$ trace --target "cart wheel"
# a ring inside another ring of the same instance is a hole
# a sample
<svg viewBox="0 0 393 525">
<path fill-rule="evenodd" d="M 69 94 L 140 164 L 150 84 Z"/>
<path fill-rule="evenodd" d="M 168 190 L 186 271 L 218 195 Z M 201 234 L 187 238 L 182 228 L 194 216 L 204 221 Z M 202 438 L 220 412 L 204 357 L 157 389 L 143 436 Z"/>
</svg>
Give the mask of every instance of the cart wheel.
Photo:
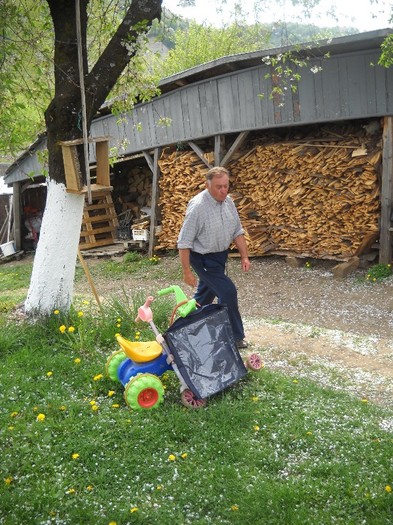
<svg viewBox="0 0 393 525">
<path fill-rule="evenodd" d="M 257 371 L 263 368 L 264 366 L 261 356 L 259 353 L 254 352 L 249 354 L 248 355 L 246 359 L 245 364 L 247 368 L 253 371 Z"/>
<path fill-rule="evenodd" d="M 183 405 L 189 408 L 195 408 L 193 409 L 201 408 L 205 406 L 206 406 L 206 400 L 197 398 L 194 394 L 190 389 L 186 389 L 182 391 L 181 396 L 181 401 Z"/>
<path fill-rule="evenodd" d="M 151 409 L 156 407 L 163 401 L 164 395 L 164 388 L 159 378 L 152 374 L 147 373 L 145 374 L 139 374 L 130 380 L 126 386 L 124 394 L 125 400 L 128 406 L 134 410 Z"/>
<path fill-rule="evenodd" d="M 119 350 L 112 353 L 108 358 L 106 364 L 106 374 L 114 381 L 119 381 L 118 374 L 118 369 L 120 365 L 127 357 L 123 350 Z"/>
</svg>

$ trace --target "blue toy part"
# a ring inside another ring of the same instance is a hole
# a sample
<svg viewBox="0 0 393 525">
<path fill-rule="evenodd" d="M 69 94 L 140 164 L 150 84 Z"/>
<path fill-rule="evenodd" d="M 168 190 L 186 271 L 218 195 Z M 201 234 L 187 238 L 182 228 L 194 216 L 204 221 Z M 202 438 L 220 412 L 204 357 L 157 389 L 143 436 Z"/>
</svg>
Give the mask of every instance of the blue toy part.
<svg viewBox="0 0 393 525">
<path fill-rule="evenodd" d="M 128 358 L 123 361 L 118 368 L 117 372 L 119 381 L 121 382 L 123 386 L 126 386 L 130 379 L 132 377 L 142 373 L 148 373 L 160 376 L 168 370 L 173 370 L 172 366 L 168 364 L 166 359 L 166 355 L 162 354 L 162 355 L 155 359 L 149 362 L 145 363 L 136 363 Z"/>
</svg>

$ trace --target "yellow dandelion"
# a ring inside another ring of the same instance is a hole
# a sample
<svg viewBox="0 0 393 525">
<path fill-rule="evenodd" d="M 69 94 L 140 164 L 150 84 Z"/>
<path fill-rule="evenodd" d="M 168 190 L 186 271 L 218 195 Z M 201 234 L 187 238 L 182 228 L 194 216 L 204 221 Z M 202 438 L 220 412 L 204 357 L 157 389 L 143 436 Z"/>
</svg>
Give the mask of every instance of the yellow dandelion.
<svg viewBox="0 0 393 525">
<path fill-rule="evenodd" d="M 102 379 L 103 378 L 103 374 L 101 373 L 102 374 L 98 374 L 93 377 L 94 382 L 95 381 L 98 381 Z"/>
<path fill-rule="evenodd" d="M 59 330 L 62 334 L 63 333 L 66 331 L 66 327 L 65 325 L 61 325 L 59 328 Z"/>
<path fill-rule="evenodd" d="M 75 364 L 80 364 L 81 363 L 81 359 L 79 358 L 75 358 L 74 361 Z"/>
<path fill-rule="evenodd" d="M 71 325 L 68 329 L 69 334 L 70 333 L 73 333 L 75 330 L 76 329 L 72 326 Z"/>
<path fill-rule="evenodd" d="M 110 524 L 108 525 L 117 525 L 117 522 L 112 521 L 108 523 Z"/>
<path fill-rule="evenodd" d="M 99 406 L 98 405 L 94 405 L 93 407 L 92 405 L 92 410 L 94 411 L 98 411 L 99 410 Z"/>
<path fill-rule="evenodd" d="M 366 398 L 362 398 L 361 402 L 362 401 L 364 403 L 368 403 L 368 399 Z"/>
<path fill-rule="evenodd" d="M 5 477 L 4 481 L 6 485 L 11 485 L 11 484 L 13 481 L 13 477 L 10 476 L 6 478 Z"/>
<path fill-rule="evenodd" d="M 231 507 L 232 512 L 233 511 L 237 511 L 239 510 L 239 506 L 237 504 L 233 504 Z"/>
<path fill-rule="evenodd" d="M 255 402 L 259 401 L 259 397 L 257 396 L 253 396 L 252 399 L 253 402 Z"/>
<path fill-rule="evenodd" d="M 255 432 L 258 432 L 260 429 L 261 428 L 257 425 L 253 425 L 255 426 L 253 428 Z"/>
<path fill-rule="evenodd" d="M 59 408 L 60 411 L 66 411 L 67 409 L 65 405 L 61 405 Z"/>
<path fill-rule="evenodd" d="M 84 312 L 82 311 L 78 311 L 77 315 L 79 316 L 77 317 L 83 317 L 84 316 Z"/>
<path fill-rule="evenodd" d="M 18 415 L 18 412 L 16 411 L 14 411 L 11 413 L 11 417 L 14 418 Z"/>
<path fill-rule="evenodd" d="M 86 488 L 87 491 L 91 492 L 92 491 L 94 487 L 92 485 L 88 485 Z"/>
<path fill-rule="evenodd" d="M 293 381 L 294 384 L 297 384 L 298 382 L 297 378 L 296 380 L 295 378 Z"/>
<path fill-rule="evenodd" d="M 91 406 L 92 406 L 96 405 L 96 401 L 94 400 L 92 400 L 89 402 Z"/>
<path fill-rule="evenodd" d="M 385 487 L 385 491 L 388 493 L 391 493 L 392 491 L 392 487 L 390 485 L 386 485 Z"/>
<path fill-rule="evenodd" d="M 57 309 L 55 310 L 54 311 L 54 315 L 59 315 L 60 313 L 61 312 Z"/>
<path fill-rule="evenodd" d="M 307 434 L 305 435 L 311 436 L 314 434 L 310 431 L 309 431 L 305 433 Z"/>
<path fill-rule="evenodd" d="M 159 485 L 155 488 L 158 490 L 159 490 L 159 491 L 163 489 L 163 485 Z"/>
<path fill-rule="evenodd" d="M 113 405 L 112 403 L 112 408 L 120 408 L 120 404 L 116 403 L 114 403 Z"/>
<path fill-rule="evenodd" d="M 89 305 L 89 301 L 88 300 L 84 300 L 82 303 L 82 304 L 87 305 Z"/>
<path fill-rule="evenodd" d="M 14 430 L 15 427 L 13 426 L 8 426 L 8 430 L 10 431 Z"/>
<path fill-rule="evenodd" d="M 48 376 L 46 377 L 50 377 L 54 374 L 53 373 L 52 371 L 48 371 L 46 375 Z"/>
<path fill-rule="evenodd" d="M 110 390 L 109 392 L 108 390 L 108 397 L 110 397 L 114 396 L 116 392 L 114 390 Z"/>
<path fill-rule="evenodd" d="M 45 414 L 41 413 L 39 414 L 38 414 L 36 419 L 38 422 L 42 422 L 44 421 L 46 417 Z"/>
<path fill-rule="evenodd" d="M 71 488 L 67 490 L 66 493 L 69 494 L 75 494 L 76 490 L 73 488 Z"/>
<path fill-rule="evenodd" d="M 134 513 L 138 511 L 138 508 L 136 507 L 134 507 L 129 510 L 131 511 L 129 512 Z"/>
<path fill-rule="evenodd" d="M 188 455 L 188 453 L 184 452 L 186 453 L 181 454 L 181 458 L 186 459 Z"/>
<path fill-rule="evenodd" d="M 168 457 L 169 462 L 170 461 L 174 461 L 176 460 L 176 456 L 172 454 L 171 453 Z"/>
<path fill-rule="evenodd" d="M 72 459 L 75 460 L 80 458 L 80 457 L 79 453 L 73 453 L 72 455 Z"/>
</svg>

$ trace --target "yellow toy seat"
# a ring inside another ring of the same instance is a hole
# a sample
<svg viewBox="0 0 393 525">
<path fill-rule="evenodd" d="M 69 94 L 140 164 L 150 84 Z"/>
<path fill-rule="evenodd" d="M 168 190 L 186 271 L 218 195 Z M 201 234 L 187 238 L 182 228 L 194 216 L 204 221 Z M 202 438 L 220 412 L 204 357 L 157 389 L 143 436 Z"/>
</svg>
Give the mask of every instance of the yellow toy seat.
<svg viewBox="0 0 393 525">
<path fill-rule="evenodd" d="M 135 362 L 140 363 L 148 362 L 158 357 L 162 354 L 162 348 L 160 344 L 156 341 L 141 342 L 137 342 L 131 341 L 118 334 L 116 336 L 117 341 L 127 356 Z"/>
</svg>

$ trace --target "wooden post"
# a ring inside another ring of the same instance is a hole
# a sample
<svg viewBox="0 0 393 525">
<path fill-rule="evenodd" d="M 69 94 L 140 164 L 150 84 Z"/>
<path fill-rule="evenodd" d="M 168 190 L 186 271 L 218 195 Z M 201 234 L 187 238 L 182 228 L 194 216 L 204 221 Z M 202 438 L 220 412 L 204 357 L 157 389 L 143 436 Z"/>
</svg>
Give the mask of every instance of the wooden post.
<svg viewBox="0 0 393 525">
<path fill-rule="evenodd" d="M 223 135 L 215 135 L 214 140 L 214 165 L 217 166 L 224 166 L 224 164 L 221 164 L 225 151 L 225 136 Z"/>
<path fill-rule="evenodd" d="M 379 262 L 382 264 L 388 264 L 392 262 L 392 219 L 393 179 L 393 117 L 385 117 L 384 121 L 383 136 L 382 174 L 381 189 L 381 205 L 380 228 L 380 241 Z"/>
<path fill-rule="evenodd" d="M 148 256 L 153 257 L 155 236 L 156 216 L 156 212 L 158 197 L 158 181 L 160 172 L 158 162 L 161 152 L 161 148 L 155 148 L 154 153 L 154 159 L 152 164 L 151 159 L 144 151 L 146 160 L 148 160 L 148 164 L 153 174 L 152 185 L 151 215 L 150 216 L 150 231 L 148 252 Z"/>
<path fill-rule="evenodd" d="M 22 217 L 23 211 L 21 208 L 21 183 L 13 183 L 14 207 L 14 238 L 16 251 L 20 251 L 22 248 Z"/>
</svg>

